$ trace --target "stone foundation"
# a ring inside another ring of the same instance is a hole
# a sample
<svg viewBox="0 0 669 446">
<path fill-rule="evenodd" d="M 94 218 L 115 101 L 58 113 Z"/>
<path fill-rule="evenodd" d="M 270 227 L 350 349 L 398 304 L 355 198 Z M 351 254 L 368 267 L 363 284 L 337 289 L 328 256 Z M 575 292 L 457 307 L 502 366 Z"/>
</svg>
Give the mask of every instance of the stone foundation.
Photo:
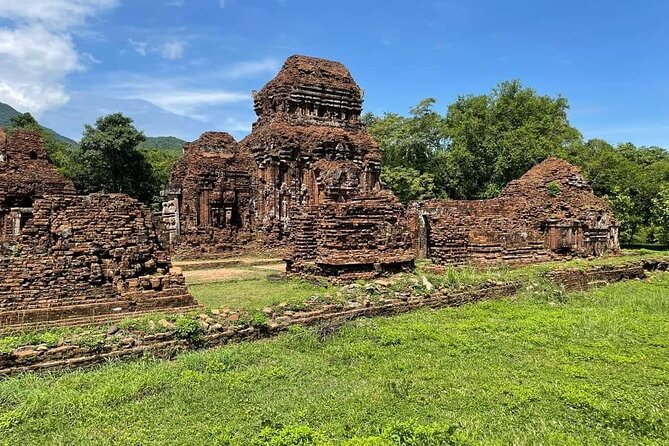
<svg viewBox="0 0 669 446">
<path fill-rule="evenodd" d="M 412 270 L 414 265 L 414 257 L 404 208 L 390 192 L 376 192 L 378 193 L 357 196 L 341 203 L 331 202 L 312 207 L 294 219 L 295 231 L 294 250 L 291 257 L 287 260 L 287 272 L 291 275 L 297 275 L 305 277 L 318 276 L 326 276 L 332 279 L 345 281 L 374 278 L 380 275 Z"/>
<path fill-rule="evenodd" d="M 396 293 L 394 297 L 373 301 L 369 300 L 350 302 L 346 304 L 321 304 L 304 311 L 278 317 L 268 322 L 266 326 L 256 327 L 246 324 L 235 324 L 222 317 L 217 320 L 204 314 L 198 319 L 204 331 L 197 344 L 185 339 L 180 339 L 175 331 L 171 330 L 156 334 L 146 335 L 138 334 L 120 339 L 101 338 L 98 346 L 88 347 L 65 343 L 56 347 L 38 346 L 21 347 L 10 353 L 0 354 L 0 375 L 10 375 L 23 372 L 86 367 L 112 360 L 131 359 L 148 355 L 169 358 L 180 352 L 194 348 L 211 347 L 232 342 L 251 340 L 278 334 L 295 325 L 309 326 L 324 323 L 332 323 L 362 317 L 399 314 L 421 308 L 437 308 L 462 305 L 488 299 L 510 297 L 522 288 L 521 282 L 504 283 L 488 283 L 462 290 L 438 289 L 427 295 L 415 296 Z M 568 288 L 577 283 L 579 289 L 625 280 L 645 277 L 644 271 L 668 271 L 669 262 L 662 260 L 645 260 L 622 265 L 593 267 L 582 270 L 570 269 L 548 273 L 546 277 Z"/>
</svg>

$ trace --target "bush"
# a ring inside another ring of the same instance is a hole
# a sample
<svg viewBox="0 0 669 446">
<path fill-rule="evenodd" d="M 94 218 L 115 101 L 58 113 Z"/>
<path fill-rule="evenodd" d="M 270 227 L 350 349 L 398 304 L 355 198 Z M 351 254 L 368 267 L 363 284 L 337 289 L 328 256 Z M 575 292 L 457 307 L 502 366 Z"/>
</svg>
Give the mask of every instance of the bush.
<svg viewBox="0 0 669 446">
<path fill-rule="evenodd" d="M 560 186 L 556 182 L 552 182 L 547 185 L 547 192 L 549 196 L 554 197 L 558 196 L 560 194 L 561 190 Z"/>
<path fill-rule="evenodd" d="M 196 320 L 186 316 L 179 316 L 175 321 L 175 334 L 177 338 L 189 341 L 191 343 L 196 344 L 202 342 L 203 329 Z"/>
<path fill-rule="evenodd" d="M 279 429 L 268 427 L 264 428 L 251 444 L 255 446 L 325 446 L 329 444 L 321 434 L 307 426 L 299 425 L 291 425 Z"/>
</svg>

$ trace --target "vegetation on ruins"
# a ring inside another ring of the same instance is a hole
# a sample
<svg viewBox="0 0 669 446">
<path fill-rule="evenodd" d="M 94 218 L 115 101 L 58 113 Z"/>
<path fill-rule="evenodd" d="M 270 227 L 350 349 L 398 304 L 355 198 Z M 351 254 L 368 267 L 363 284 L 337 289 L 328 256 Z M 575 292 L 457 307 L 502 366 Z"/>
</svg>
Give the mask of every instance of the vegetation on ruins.
<svg viewBox="0 0 669 446">
<path fill-rule="evenodd" d="M 597 194 L 607 198 L 621 224 L 621 242 L 626 243 L 669 243 L 669 227 L 662 211 L 655 209 L 663 203 L 663 194 L 669 187 L 669 153 L 660 147 L 637 147 L 629 142 L 615 146 L 598 139 L 584 141 L 578 130 L 571 126 L 567 118 L 568 103 L 566 98 L 541 95 L 515 80 L 501 83 L 488 94 L 461 96 L 442 115 L 435 111 L 435 99 L 424 99 L 405 116 L 389 113 L 378 116 L 367 113 L 363 119 L 380 146 L 383 156 L 382 180 L 404 201 L 436 197 L 463 199 L 488 198 L 496 196 L 509 181 L 519 177 L 532 166 L 551 156 L 557 156 L 581 167 Z"/>
<path fill-rule="evenodd" d="M 21 376 L 0 381 L 0 444 L 104 444 L 333 445 L 528 444 L 663 444 L 667 437 L 669 395 L 665 385 L 669 355 L 666 339 L 669 334 L 669 311 L 666 303 L 669 281 L 666 274 L 655 274 L 645 280 L 620 283 L 584 293 L 565 293 L 560 289 L 537 281 L 516 297 L 439 310 L 426 310 L 390 318 L 359 319 L 336 327 L 296 328 L 272 340 L 231 345 L 225 348 L 184 354 L 169 362 L 148 359 L 130 363 L 113 363 L 89 372 Z M 190 323 L 180 322 L 184 336 L 197 335 L 198 329 Z M 42 336 L 44 342 L 55 342 L 54 337 Z M 467 275 L 475 279 L 476 271 L 468 269 Z M 95 346 L 95 338 L 85 341 Z"/>
</svg>

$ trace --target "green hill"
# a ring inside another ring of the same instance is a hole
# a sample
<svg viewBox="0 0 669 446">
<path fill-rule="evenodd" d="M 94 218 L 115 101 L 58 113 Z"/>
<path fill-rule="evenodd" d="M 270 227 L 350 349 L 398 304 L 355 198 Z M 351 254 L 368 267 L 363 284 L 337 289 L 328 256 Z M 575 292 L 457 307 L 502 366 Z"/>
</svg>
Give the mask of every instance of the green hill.
<svg viewBox="0 0 669 446">
<path fill-rule="evenodd" d="M 155 148 L 163 150 L 181 150 L 183 146 L 186 141 L 180 139 L 175 137 L 169 136 L 161 136 L 157 137 L 147 137 L 145 142 L 141 143 L 139 147 L 142 148 Z"/>
<path fill-rule="evenodd" d="M 5 126 L 9 125 L 11 118 L 12 118 L 20 114 L 19 112 L 14 109 L 10 106 L 1 102 L 0 103 L 0 126 Z"/>
<path fill-rule="evenodd" d="M 11 119 L 16 116 L 22 114 L 16 110 L 12 107 L 7 104 L 0 102 L 0 127 L 5 126 L 11 125 Z M 72 145 L 77 145 L 77 142 L 71 139 L 57 133 L 49 128 L 43 127 L 45 131 L 46 131 L 52 134 L 56 140 Z"/>
</svg>

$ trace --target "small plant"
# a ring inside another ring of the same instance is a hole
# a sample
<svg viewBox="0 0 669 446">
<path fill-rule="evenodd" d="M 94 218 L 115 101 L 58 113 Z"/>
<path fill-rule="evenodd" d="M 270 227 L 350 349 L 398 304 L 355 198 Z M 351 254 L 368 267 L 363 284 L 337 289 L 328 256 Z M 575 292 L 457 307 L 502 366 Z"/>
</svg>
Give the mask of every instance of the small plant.
<svg viewBox="0 0 669 446">
<path fill-rule="evenodd" d="M 254 327 L 259 328 L 263 328 L 267 327 L 268 322 L 267 315 L 261 311 L 257 310 L 253 310 L 255 311 L 250 312 L 247 318 L 247 322 Z"/>
<path fill-rule="evenodd" d="M 11 248 L 11 256 L 14 257 L 18 257 L 21 255 L 22 251 L 22 247 L 19 245 L 13 245 Z"/>
<path fill-rule="evenodd" d="M 561 192 L 561 188 L 555 181 L 551 182 L 547 185 L 547 192 L 549 196 L 554 197 L 558 196 Z"/>
<path fill-rule="evenodd" d="M 292 425 L 279 428 L 265 427 L 255 439 L 250 443 L 254 446 L 320 446 L 324 446 L 328 444 L 323 436 L 318 432 L 307 426 L 301 425 Z"/>
<path fill-rule="evenodd" d="M 203 330 L 199 323 L 195 319 L 185 316 L 179 316 L 175 321 L 175 334 L 177 338 L 186 340 L 193 344 L 199 344 L 202 340 Z"/>
<path fill-rule="evenodd" d="M 85 347 L 91 352 L 96 352 L 94 353 L 101 352 L 103 349 L 105 344 L 103 339 L 101 337 L 93 335 L 87 335 L 79 338 L 78 342 L 80 346 Z"/>
</svg>

